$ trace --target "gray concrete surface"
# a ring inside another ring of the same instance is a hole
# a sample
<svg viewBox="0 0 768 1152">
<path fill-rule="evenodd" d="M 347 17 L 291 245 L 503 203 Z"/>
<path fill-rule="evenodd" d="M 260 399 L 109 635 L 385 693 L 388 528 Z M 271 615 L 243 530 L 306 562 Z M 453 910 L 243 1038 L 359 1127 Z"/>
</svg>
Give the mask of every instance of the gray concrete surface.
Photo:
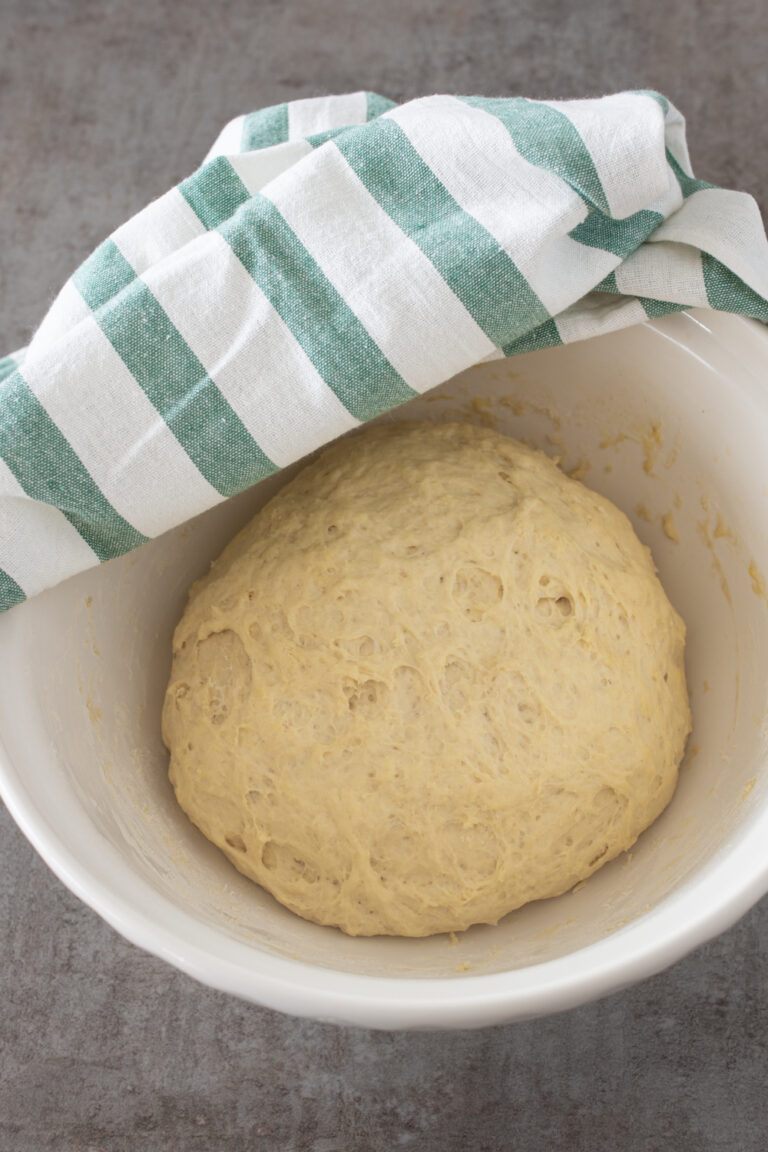
<svg viewBox="0 0 768 1152">
<path fill-rule="evenodd" d="M 2 811 L 0 828 L 0 1152 L 198 1152 L 388 1152 L 397 1148 L 452 1152 L 664 1152 L 763 1152 L 768 1145 L 768 903 L 763 903 L 730 932 L 653 980 L 603 1002 L 548 1019 L 481 1032 L 389 1035 L 342 1029 L 282 1017 L 206 990 L 123 941 L 60 885 Z M 686 113 L 696 173 L 768 200 L 768 24 L 765 0 L 645 0 L 504 0 L 359 3 L 354 0 L 184 0 L 0 0 L 0 333 L 3 353 L 24 343 L 58 287 L 88 251 L 124 218 L 196 167 L 223 122 L 238 113 L 293 97 L 367 87 L 398 99 L 436 90 L 571 98 L 629 87 L 659 87 Z"/>
</svg>

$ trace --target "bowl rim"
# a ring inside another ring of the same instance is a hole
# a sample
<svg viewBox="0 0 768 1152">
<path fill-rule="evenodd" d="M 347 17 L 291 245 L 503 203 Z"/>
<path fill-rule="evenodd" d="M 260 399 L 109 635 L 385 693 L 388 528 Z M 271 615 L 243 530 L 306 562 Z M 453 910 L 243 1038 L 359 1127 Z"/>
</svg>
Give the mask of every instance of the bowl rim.
<svg viewBox="0 0 768 1152">
<path fill-rule="evenodd" d="M 482 1027 L 562 1011 L 605 996 L 660 971 L 737 921 L 768 889 L 768 858 L 763 851 L 768 831 L 768 808 L 754 812 L 741 827 L 740 835 L 697 871 L 695 880 L 669 893 L 657 906 L 601 940 L 552 960 L 492 974 L 465 973 L 442 977 L 370 976 L 311 964 L 256 949 L 244 942 L 226 939 L 227 956 L 223 954 L 221 934 L 182 911 L 140 877 L 130 876 L 133 902 L 120 893 L 114 877 L 124 870 L 119 852 L 105 841 L 101 846 L 104 866 L 100 877 L 81 863 L 35 806 L 4 744 L 0 741 L 0 788 L 2 797 L 19 828 L 63 884 L 127 940 L 211 988 L 284 1013 L 341 1024 L 380 1029 L 434 1029 Z"/>
<path fill-rule="evenodd" d="M 299 961 L 228 937 L 179 908 L 137 874 L 127 874 L 120 853 L 105 841 L 100 846 L 104 864 L 98 873 L 79 859 L 39 809 L 24 782 L 22 758 L 15 764 L 0 730 L 0 794 L 16 824 L 54 873 L 72 892 L 130 942 L 212 988 L 288 1014 L 350 1025 L 383 1029 L 435 1029 L 481 1027 L 561 1011 L 607 995 L 658 972 L 730 926 L 768 891 L 768 808 L 755 805 L 719 850 L 645 913 L 597 941 L 552 960 L 491 974 L 464 973 L 442 977 L 365 975 Z M 0 678 L 5 698 L 3 711 L 13 716 L 16 693 L 21 702 L 20 680 L 8 663 L 0 658 Z M 760 332 L 768 356 L 768 330 L 756 322 L 718 314 L 716 326 L 748 327 Z M 0 640 L 23 630 L 23 614 L 7 613 L 0 623 Z M 712 314 L 698 311 L 693 317 L 684 312 L 676 317 L 706 328 Z M 46 768 L 57 774 L 56 749 L 45 746 Z"/>
</svg>

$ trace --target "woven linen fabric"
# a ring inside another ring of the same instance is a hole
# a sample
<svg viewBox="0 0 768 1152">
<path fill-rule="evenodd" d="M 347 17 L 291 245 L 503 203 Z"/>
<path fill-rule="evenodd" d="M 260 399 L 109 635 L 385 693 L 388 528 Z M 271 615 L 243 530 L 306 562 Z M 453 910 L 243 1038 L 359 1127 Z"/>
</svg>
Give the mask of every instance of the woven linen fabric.
<svg viewBox="0 0 768 1152">
<path fill-rule="evenodd" d="M 643 91 L 569 102 L 434 95 L 398 105 L 372 93 L 357 93 L 291 102 L 240 117 L 227 125 L 199 170 L 116 230 L 67 281 L 26 349 L 0 362 L 0 608 L 4 609 L 96 563 L 113 558 L 255 483 L 335 437 L 483 360 L 577 340 L 693 306 L 727 310 L 768 322 L 768 244 L 754 199 L 693 178 L 682 116 L 661 94 Z"/>
</svg>

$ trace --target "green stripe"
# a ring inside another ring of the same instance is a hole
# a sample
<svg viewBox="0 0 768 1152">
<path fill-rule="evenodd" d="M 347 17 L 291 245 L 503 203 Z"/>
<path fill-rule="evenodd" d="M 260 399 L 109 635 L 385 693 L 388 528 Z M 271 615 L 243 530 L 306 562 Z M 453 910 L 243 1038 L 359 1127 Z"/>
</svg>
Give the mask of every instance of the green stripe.
<svg viewBox="0 0 768 1152">
<path fill-rule="evenodd" d="M 234 216 L 218 229 L 249 273 L 276 309 L 324 380 L 354 417 L 365 421 L 413 397 L 415 393 L 397 373 L 341 296 L 337 292 L 274 206 L 262 196 L 254 196 Z"/>
<path fill-rule="evenodd" d="M 693 305 L 673 303 L 643 296 L 635 297 L 643 307 L 649 319 L 653 319 L 673 313 L 684 311 Z M 617 284 L 615 272 L 612 272 L 599 283 L 593 291 L 606 292 L 619 295 L 627 295 L 620 292 Z"/>
<path fill-rule="evenodd" d="M 95 312 L 109 304 L 136 281 L 136 273 L 112 239 L 106 239 L 77 270 L 72 277 L 72 282 L 90 309 Z"/>
<path fill-rule="evenodd" d="M 26 599 L 25 594 L 19 585 L 4 571 L 0 568 L 0 612 L 8 610 Z"/>
<path fill-rule="evenodd" d="M 59 508 L 102 562 L 145 542 L 147 538 L 121 517 L 107 500 L 65 438 L 17 371 L 0 384 L 0 406 L 4 414 L 0 427 L 0 455 L 30 498 Z"/>
<path fill-rule="evenodd" d="M 145 284 L 134 275 L 116 300 L 111 299 L 93 310 L 99 326 L 188 455 L 208 482 L 223 496 L 233 495 L 275 471 L 275 466 L 259 447 Z M 82 284 L 78 272 L 73 279 L 89 305 L 94 308 L 88 289 L 101 281 L 97 273 Z M 107 258 L 109 268 L 115 268 L 124 261 L 124 280 L 132 270 L 114 245 Z"/>
<path fill-rule="evenodd" d="M 512 356 L 522 353 L 541 350 L 549 347 L 561 345 L 563 342 L 561 338 L 554 319 L 550 319 L 516 340 L 505 345 L 503 349 L 505 356 Z"/>
<path fill-rule="evenodd" d="M 687 199 L 689 196 L 698 191 L 708 189 L 715 188 L 716 186 L 703 180 L 690 176 L 684 171 L 679 163 L 668 149 L 666 151 L 666 158 L 676 177 L 680 186 L 683 197 Z"/>
<path fill-rule="evenodd" d="M 329 140 L 335 139 L 349 130 L 349 126 L 344 127 L 324 130 L 323 131 L 311 134 L 304 139 L 314 148 L 318 148 Z"/>
<path fill-rule="evenodd" d="M 376 93 L 370 92 L 366 92 L 367 116 L 367 120 L 371 121 L 396 106 L 395 102 Z"/>
<path fill-rule="evenodd" d="M 23 362 L 26 351 L 25 348 L 13 354 L 0 359 L 0 382 L 17 369 Z"/>
<path fill-rule="evenodd" d="M 688 305 L 675 304 L 645 297 L 638 297 L 639 302 L 641 303 L 649 319 L 653 319 L 670 314 L 685 311 Z"/>
<path fill-rule="evenodd" d="M 390 119 L 381 119 L 339 138 L 335 144 L 374 198 L 403 232 L 420 248 L 496 347 L 500 347 L 547 320 L 549 313 L 508 254 L 481 224 L 462 209 L 416 151 L 399 125 Z"/>
<path fill-rule="evenodd" d="M 74 273 L 72 280 L 83 298 L 94 312 L 119 295 L 123 290 L 135 280 L 136 275 L 133 269 L 123 256 L 112 239 L 108 239 L 101 243 Z"/>
<path fill-rule="evenodd" d="M 179 191 L 207 229 L 211 230 L 216 228 L 233 214 L 242 203 L 249 198 L 249 192 L 226 157 L 217 157 L 201 167 L 198 171 L 179 185 Z"/>
<path fill-rule="evenodd" d="M 664 216 L 654 211 L 643 209 L 621 220 L 615 220 L 597 211 L 591 211 L 585 220 L 569 232 L 571 238 L 584 245 L 610 252 L 624 259 L 637 249 L 664 221 Z"/>
<path fill-rule="evenodd" d="M 599 284 L 595 285 L 594 291 L 598 291 L 609 292 L 617 294 L 621 294 L 617 284 L 615 271 L 611 271 Z"/>
<path fill-rule="evenodd" d="M 686 310 L 692 305 L 676 304 L 643 296 L 635 297 L 643 307 L 649 319 L 653 319 L 670 314 Z M 596 287 L 594 291 L 610 293 L 620 295 L 626 295 L 620 291 L 617 284 L 615 272 L 611 272 Z"/>
<path fill-rule="evenodd" d="M 733 272 L 710 254 L 702 252 L 701 258 L 705 286 L 710 307 L 717 310 L 742 314 L 768 324 L 768 302 L 750 288 Z"/>
<path fill-rule="evenodd" d="M 260 110 L 247 115 L 244 120 L 241 139 L 241 152 L 272 146 L 288 140 L 288 107 L 287 102 Z"/>
<path fill-rule="evenodd" d="M 595 208 L 609 214 L 609 207 L 600 179 L 589 151 L 577 130 L 564 113 L 545 104 L 520 98 L 496 98 L 462 97 L 465 102 L 492 114 L 504 124 L 520 154 L 531 163 L 557 174 Z"/>
</svg>

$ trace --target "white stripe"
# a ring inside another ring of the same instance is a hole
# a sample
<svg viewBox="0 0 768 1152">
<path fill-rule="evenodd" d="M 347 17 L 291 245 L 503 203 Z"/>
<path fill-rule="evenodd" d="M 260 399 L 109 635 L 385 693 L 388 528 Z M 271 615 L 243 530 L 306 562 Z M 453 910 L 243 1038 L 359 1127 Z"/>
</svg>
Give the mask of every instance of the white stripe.
<svg viewBox="0 0 768 1152">
<path fill-rule="evenodd" d="M 642 296 L 684 305 L 708 307 L 708 301 L 699 251 L 686 245 L 665 242 L 642 245 L 616 269 L 615 276 L 617 287 L 621 293 L 631 296 Z"/>
<path fill-rule="evenodd" d="M 685 129 L 685 118 L 674 105 L 669 104 L 665 119 L 665 131 L 666 145 L 669 151 L 687 175 L 693 175 L 687 144 Z"/>
<path fill-rule="evenodd" d="M 16 582 L 29 598 L 46 588 L 98 563 L 98 558 L 76 530 L 58 509 L 28 497 L 4 461 L 0 460 L 0 538 L 2 542 L 2 567 Z"/>
<path fill-rule="evenodd" d="M 283 467 L 358 424 L 320 375 L 294 336 L 220 234 L 214 232 L 177 255 L 172 268 L 150 271 L 143 278 L 162 307 L 260 447 L 275 464 Z"/>
<path fill-rule="evenodd" d="M 529 163 L 517 150 L 508 132 L 496 117 L 450 96 L 425 97 L 384 114 L 399 124 L 418 153 L 465 212 L 476 219 L 500 243 L 550 313 L 554 315 L 596 286 L 621 260 L 611 252 L 578 244 L 566 234 L 587 216 L 587 208 L 579 195 L 557 176 Z"/>
<path fill-rule="evenodd" d="M 406 236 L 374 199 L 334 145 L 329 142 L 303 161 L 303 180 L 295 180 L 287 173 L 267 186 L 262 193 L 271 200 L 398 373 L 415 391 L 423 391 L 488 355 L 495 347 L 417 245 Z"/>
<path fill-rule="evenodd" d="M 527 161 L 516 148 L 509 133 L 498 118 L 486 111 L 449 96 L 432 96 L 419 99 L 389 111 L 381 117 L 398 123 L 418 153 L 457 202 L 477 219 L 512 254 L 525 261 L 549 232 L 567 233 L 587 217 L 587 209 L 578 193 L 559 177 Z"/>
<path fill-rule="evenodd" d="M 620 265 L 622 259 L 613 253 L 578 243 L 569 236 L 564 235 L 544 244 L 538 252 L 534 252 L 531 259 L 522 270 L 526 278 L 552 316 L 556 315 L 593 289 L 612 271 Z"/>
<path fill-rule="evenodd" d="M 288 137 L 290 141 L 317 133 L 347 126 L 365 123 L 367 118 L 367 97 L 363 90 L 354 93 L 297 100 L 288 103 Z"/>
<path fill-rule="evenodd" d="M 205 157 L 204 163 L 220 155 L 230 155 L 242 152 L 242 138 L 245 119 L 245 115 L 240 115 L 227 123 L 220 133 L 215 142 Z"/>
<path fill-rule="evenodd" d="M 565 115 L 576 128 L 591 156 L 602 185 L 612 218 L 623 219 L 664 196 L 668 187 L 668 167 L 665 156 L 664 123 L 663 109 L 652 97 L 640 94 L 622 93 L 598 99 L 544 102 Z"/>
<path fill-rule="evenodd" d="M 678 211 L 660 226 L 653 235 L 652 240 L 673 241 L 697 247 L 710 254 L 730 269 L 758 294 L 764 297 L 768 296 L 768 244 L 757 204 L 752 197 L 744 193 L 720 189 L 702 189 L 689 196 Z"/>
<path fill-rule="evenodd" d="M 229 157 L 231 165 L 251 195 L 260 191 L 263 186 L 297 164 L 305 156 L 314 150 L 306 140 L 301 139 Z"/>
<path fill-rule="evenodd" d="M 38 354 L 50 347 L 68 332 L 75 328 L 80 322 L 91 315 L 90 309 L 70 279 L 65 284 L 34 334 L 27 351 L 33 355 Z"/>
<path fill-rule="evenodd" d="M 111 238 L 135 270 L 139 274 L 205 232 L 205 228 L 178 188 L 174 187 L 161 197 L 154 201 L 115 231 Z"/>
<path fill-rule="evenodd" d="M 667 163 L 667 173 L 668 183 L 665 192 L 656 200 L 646 205 L 647 210 L 655 212 L 666 218 L 678 210 L 684 201 L 682 191 L 677 178 L 671 166 Z"/>
<path fill-rule="evenodd" d="M 51 350 L 25 361 L 21 375 L 63 434 L 103 494 L 121 516 L 146 536 L 155 536 L 218 502 L 223 498 L 200 474 L 93 318 L 89 318 Z"/>
<path fill-rule="evenodd" d="M 590 337 L 605 334 L 630 325 L 647 321 L 648 317 L 639 301 L 602 293 L 591 293 L 556 318 L 555 322 L 561 338 L 566 344 Z"/>
</svg>

